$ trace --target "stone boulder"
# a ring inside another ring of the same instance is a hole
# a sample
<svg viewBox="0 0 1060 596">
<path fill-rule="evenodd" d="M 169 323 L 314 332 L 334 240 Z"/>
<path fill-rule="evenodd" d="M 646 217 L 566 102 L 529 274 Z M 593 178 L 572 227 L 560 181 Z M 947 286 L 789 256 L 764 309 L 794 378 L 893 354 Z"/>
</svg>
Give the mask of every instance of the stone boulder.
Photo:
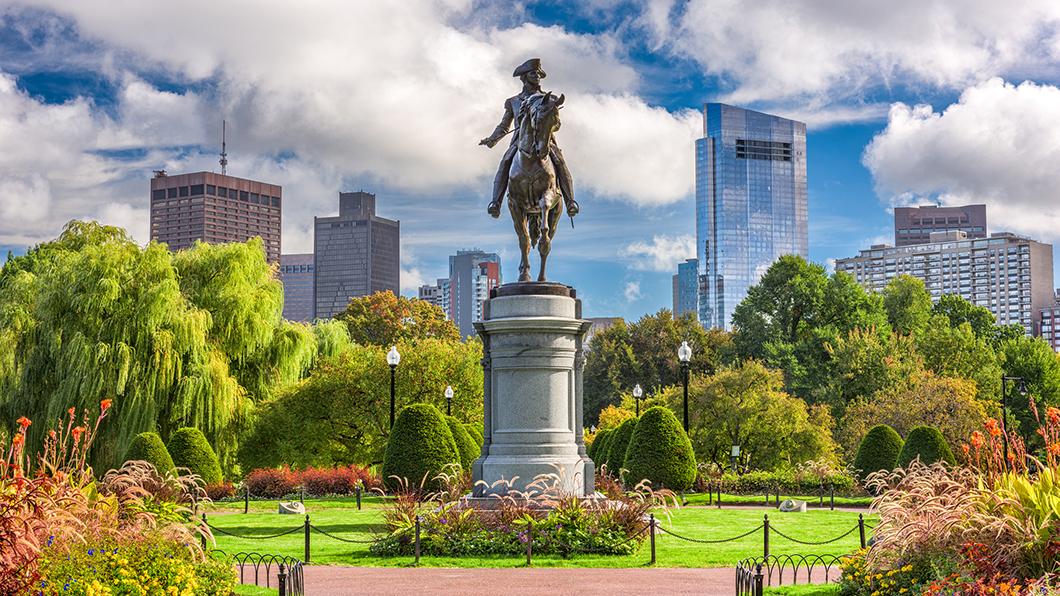
<svg viewBox="0 0 1060 596">
<path fill-rule="evenodd" d="M 281 514 L 294 514 L 305 515 L 305 508 L 303 503 L 299 502 L 280 502 L 278 513 Z"/>
<path fill-rule="evenodd" d="M 784 512 L 807 512 L 807 502 L 799 500 L 786 499 L 778 507 L 779 511 Z"/>
</svg>

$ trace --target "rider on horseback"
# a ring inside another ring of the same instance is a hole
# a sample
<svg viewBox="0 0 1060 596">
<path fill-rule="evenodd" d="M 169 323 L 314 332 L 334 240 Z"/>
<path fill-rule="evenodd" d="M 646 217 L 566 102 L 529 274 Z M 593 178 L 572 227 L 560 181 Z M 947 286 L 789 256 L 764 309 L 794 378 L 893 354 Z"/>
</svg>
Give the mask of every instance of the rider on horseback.
<svg viewBox="0 0 1060 596">
<path fill-rule="evenodd" d="M 540 65 L 540 59 L 534 58 L 525 62 L 514 70 L 513 77 L 520 77 L 523 83 L 523 89 L 519 94 L 506 100 L 504 114 L 500 123 L 489 137 L 481 140 L 479 144 L 492 148 L 509 132 L 509 128 L 521 113 L 521 109 L 528 97 L 541 92 L 540 79 L 546 76 Z M 572 217 L 579 212 L 579 207 L 573 196 L 572 178 L 558 145 L 554 141 L 549 144 L 549 156 L 555 169 L 556 179 L 565 203 L 568 215 Z M 511 142 L 502 159 L 494 183 L 493 198 L 488 207 L 489 214 L 495 218 L 499 217 L 500 209 L 509 180 L 509 173 L 517 147 L 518 126 L 516 126 Z"/>
</svg>

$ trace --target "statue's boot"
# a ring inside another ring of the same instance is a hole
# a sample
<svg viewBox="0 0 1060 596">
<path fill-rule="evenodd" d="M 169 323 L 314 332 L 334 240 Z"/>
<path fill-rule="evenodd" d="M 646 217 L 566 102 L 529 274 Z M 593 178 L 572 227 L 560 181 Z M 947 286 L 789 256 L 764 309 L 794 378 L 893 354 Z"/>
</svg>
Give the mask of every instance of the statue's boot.
<svg viewBox="0 0 1060 596">
<path fill-rule="evenodd" d="M 578 214 L 580 210 L 578 203 L 574 199 L 572 179 L 570 172 L 562 158 L 558 159 L 554 156 L 553 161 L 556 171 L 557 182 L 561 190 L 568 215 L 572 217 Z"/>
<path fill-rule="evenodd" d="M 510 147 L 506 152 L 500 163 L 495 179 L 494 183 L 492 199 L 487 208 L 488 213 L 494 218 L 498 218 L 508 184 L 509 180 L 509 174 L 514 153 Z"/>
</svg>

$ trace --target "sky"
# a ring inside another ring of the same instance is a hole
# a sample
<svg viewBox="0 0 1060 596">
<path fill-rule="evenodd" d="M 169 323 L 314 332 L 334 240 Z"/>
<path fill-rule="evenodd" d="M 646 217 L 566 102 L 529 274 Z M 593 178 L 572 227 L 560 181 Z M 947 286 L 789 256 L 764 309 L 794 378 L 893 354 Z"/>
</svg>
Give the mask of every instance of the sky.
<svg viewBox="0 0 1060 596">
<path fill-rule="evenodd" d="M 17 253 L 56 236 L 70 219 L 92 219 L 126 228 L 138 242 L 147 243 L 151 171 L 218 171 L 221 120 L 227 120 L 229 174 L 283 185 L 283 253 L 312 252 L 312 217 L 336 214 L 338 191 L 365 190 L 377 194 L 379 215 L 401 220 L 402 291 L 414 295 L 416 286 L 448 275 L 447 256 L 467 247 L 499 252 L 506 282 L 517 277 L 518 250 L 509 217 L 493 220 L 484 213 L 504 143 L 490 150 L 477 144 L 501 119 L 504 100 L 521 89 L 511 71 L 530 56 L 542 58 L 545 88 L 566 96 L 558 140 L 572 172 L 582 213 L 556 233 L 548 277 L 577 287 L 587 316 L 638 317 L 672 305 L 671 278 L 679 261 L 694 256 L 694 139 L 702 135 L 702 104 L 724 102 L 807 122 L 810 258 L 822 265 L 893 237 L 894 205 L 987 203 L 991 231 L 1011 231 L 1054 243 L 1060 233 L 1060 1 L 1036 0 L 1002 3 L 987 0 L 715 0 L 541 1 L 407 0 L 209 0 L 118 2 L 99 0 L 0 0 L 0 251 Z"/>
</svg>

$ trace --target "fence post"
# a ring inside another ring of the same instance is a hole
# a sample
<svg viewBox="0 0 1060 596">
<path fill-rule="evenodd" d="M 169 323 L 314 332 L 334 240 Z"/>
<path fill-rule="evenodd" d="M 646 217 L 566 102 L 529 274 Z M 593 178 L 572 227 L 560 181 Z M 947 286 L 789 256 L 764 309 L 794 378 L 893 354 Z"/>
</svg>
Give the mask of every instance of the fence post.
<svg viewBox="0 0 1060 596">
<path fill-rule="evenodd" d="M 532 553 L 533 531 L 533 525 L 528 523 L 527 530 L 526 555 L 526 564 L 528 567 L 532 566 Z"/>
<path fill-rule="evenodd" d="M 304 525 L 304 563 L 310 563 L 310 539 L 311 527 L 309 514 L 306 513 Z"/>
<path fill-rule="evenodd" d="M 247 514 L 249 510 L 249 486 L 248 484 L 245 488 L 244 510 L 244 514 Z"/>
<path fill-rule="evenodd" d="M 282 562 L 279 567 L 278 580 L 278 592 L 279 596 L 286 596 L 286 583 L 287 575 L 285 566 Z"/>
<path fill-rule="evenodd" d="M 708 505 L 712 505 L 713 503 L 714 491 L 714 486 L 712 482 L 707 484 L 708 492 Z"/>
<path fill-rule="evenodd" d="M 650 536 L 650 551 L 651 557 L 650 562 L 651 566 L 656 564 L 656 537 L 655 528 L 656 522 L 654 514 L 650 514 L 649 528 Z"/>
<path fill-rule="evenodd" d="M 204 552 L 207 548 L 207 543 L 206 532 L 208 527 L 207 516 L 205 512 L 203 512 L 201 517 L 203 525 L 203 531 L 201 534 L 201 541 L 202 549 Z"/>
<path fill-rule="evenodd" d="M 818 488 L 820 488 L 819 493 L 819 507 L 823 509 L 823 500 L 824 494 L 823 485 L 822 485 Z"/>
<path fill-rule="evenodd" d="M 764 559 L 768 559 L 769 555 L 769 546 L 770 524 L 767 513 L 764 517 L 763 525 L 764 533 Z"/>
<path fill-rule="evenodd" d="M 357 510 L 361 510 L 362 506 L 361 497 L 362 499 L 362 489 L 360 484 L 358 484 L 355 489 Z"/>
<path fill-rule="evenodd" d="M 834 484 L 830 486 L 830 509 L 833 510 L 835 509 L 835 491 Z"/>
<path fill-rule="evenodd" d="M 722 501 L 722 497 L 721 486 L 719 482 L 719 484 L 717 496 L 717 508 L 721 509 Z"/>
<path fill-rule="evenodd" d="M 780 504 L 780 489 L 778 486 L 777 490 L 776 495 L 775 494 L 776 499 L 775 503 L 778 508 Z"/>
<path fill-rule="evenodd" d="M 304 484 L 302 484 L 301 489 L 301 497 L 300 502 L 304 505 L 305 498 L 306 494 L 306 490 Z"/>
<path fill-rule="evenodd" d="M 414 544 L 415 564 L 418 565 L 420 561 L 421 551 L 421 543 L 420 539 L 421 529 L 421 516 L 417 515 L 415 522 L 415 540 Z"/>
<path fill-rule="evenodd" d="M 864 521 L 863 514 L 859 514 L 858 524 L 859 530 L 860 540 L 860 544 L 862 549 L 866 548 L 866 539 L 865 526 Z"/>
</svg>

